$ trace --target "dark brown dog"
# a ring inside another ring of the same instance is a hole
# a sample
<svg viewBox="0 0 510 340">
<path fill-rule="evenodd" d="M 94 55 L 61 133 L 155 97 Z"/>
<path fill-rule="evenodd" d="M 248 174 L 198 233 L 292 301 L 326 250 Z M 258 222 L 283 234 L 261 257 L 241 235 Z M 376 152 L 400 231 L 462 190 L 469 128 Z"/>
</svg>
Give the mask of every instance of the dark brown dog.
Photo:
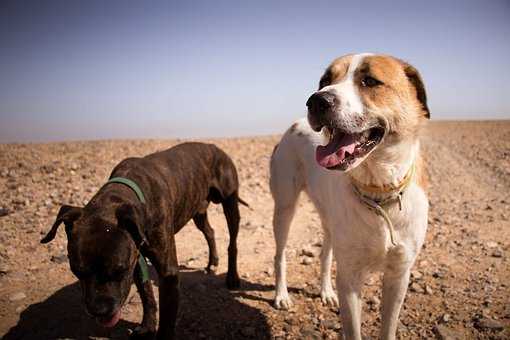
<svg viewBox="0 0 510 340">
<path fill-rule="evenodd" d="M 105 326 L 114 326 L 119 319 L 121 307 L 127 298 L 133 279 L 140 294 L 143 305 L 143 319 L 140 327 L 135 330 L 134 337 L 153 337 L 156 333 L 156 304 L 150 280 L 143 282 L 141 273 L 142 267 L 137 261 L 140 253 L 151 261 L 159 276 L 160 296 L 159 300 L 160 316 L 160 325 L 157 333 L 158 339 L 173 339 L 179 300 L 179 277 L 174 235 L 191 219 L 204 234 L 209 246 L 209 256 L 208 271 L 219 264 L 213 230 L 209 224 L 206 210 L 210 201 L 222 204 L 230 235 L 228 254 L 228 269 L 226 280 L 227 288 L 237 288 L 240 284 L 237 269 L 237 252 L 236 241 L 240 220 L 238 203 L 246 204 L 238 197 L 238 179 L 235 167 L 229 156 L 213 144 L 193 143 L 184 143 L 165 151 L 152 154 L 142 158 L 128 158 L 119 163 L 112 172 L 111 177 L 121 177 L 130 179 L 138 185 L 146 199 L 145 204 L 141 202 L 133 189 L 122 183 L 108 183 L 101 188 L 84 208 L 62 205 L 51 231 L 40 241 L 45 244 L 53 239 L 60 224 L 64 223 L 68 241 L 68 253 L 71 270 L 79 280 L 86 310 Z"/>
</svg>

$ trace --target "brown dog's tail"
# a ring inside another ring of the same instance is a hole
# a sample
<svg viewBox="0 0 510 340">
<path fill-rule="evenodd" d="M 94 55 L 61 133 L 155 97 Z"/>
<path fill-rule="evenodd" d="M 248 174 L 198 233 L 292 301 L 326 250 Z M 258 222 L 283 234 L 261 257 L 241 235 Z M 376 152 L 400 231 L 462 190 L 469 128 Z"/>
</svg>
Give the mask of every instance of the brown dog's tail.
<svg viewBox="0 0 510 340">
<path fill-rule="evenodd" d="M 243 205 L 251 209 L 248 203 L 242 199 L 238 196 L 237 199 L 238 197 L 238 202 Z"/>
</svg>

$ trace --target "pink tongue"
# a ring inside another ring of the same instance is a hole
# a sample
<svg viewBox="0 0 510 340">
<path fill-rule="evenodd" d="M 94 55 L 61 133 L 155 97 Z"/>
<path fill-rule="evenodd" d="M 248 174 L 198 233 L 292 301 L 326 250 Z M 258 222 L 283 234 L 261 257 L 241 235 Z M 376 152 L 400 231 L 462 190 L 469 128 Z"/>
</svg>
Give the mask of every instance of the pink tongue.
<svg viewBox="0 0 510 340">
<path fill-rule="evenodd" d="M 110 318 L 112 319 L 105 320 L 101 319 L 97 319 L 98 322 L 104 327 L 110 328 L 115 326 L 118 322 L 120 320 L 121 312 L 120 307 L 119 310 Z"/>
<path fill-rule="evenodd" d="M 333 167 L 338 165 L 344 160 L 346 156 L 346 152 L 353 154 L 355 149 L 356 143 L 357 134 L 345 134 L 337 132 L 334 137 L 327 145 L 323 146 L 321 145 L 316 148 L 316 160 L 320 166 L 327 168 Z"/>
</svg>

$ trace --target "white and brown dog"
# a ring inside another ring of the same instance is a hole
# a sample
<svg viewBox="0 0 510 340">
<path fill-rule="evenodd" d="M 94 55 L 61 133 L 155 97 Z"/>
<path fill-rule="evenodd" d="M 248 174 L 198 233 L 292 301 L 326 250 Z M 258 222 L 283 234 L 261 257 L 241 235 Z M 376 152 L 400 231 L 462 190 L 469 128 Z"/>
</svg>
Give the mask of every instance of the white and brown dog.
<svg viewBox="0 0 510 340">
<path fill-rule="evenodd" d="M 427 226 L 428 202 L 425 190 L 426 179 L 422 164 L 419 143 L 419 132 L 430 115 L 426 101 L 426 94 L 420 75 L 414 67 L 398 59 L 386 55 L 358 54 L 344 56 L 333 61 L 321 78 L 319 88 L 307 101 L 308 119 L 299 120 L 286 132 L 272 155 L 270 184 L 275 203 L 273 223 L 277 249 L 275 259 L 276 293 L 275 307 L 286 310 L 292 306 L 286 283 L 286 262 L 284 250 L 299 194 L 304 190 L 310 197 L 319 213 L 324 231 L 323 249 L 321 256 L 321 298 L 324 303 L 338 306 L 338 300 L 331 283 L 332 252 L 337 260 L 337 283 L 344 334 L 347 339 L 361 339 L 361 289 L 367 274 L 376 271 L 383 271 L 382 326 L 381 339 L 395 339 L 399 312 L 406 293 L 411 268 L 423 244 Z"/>
</svg>

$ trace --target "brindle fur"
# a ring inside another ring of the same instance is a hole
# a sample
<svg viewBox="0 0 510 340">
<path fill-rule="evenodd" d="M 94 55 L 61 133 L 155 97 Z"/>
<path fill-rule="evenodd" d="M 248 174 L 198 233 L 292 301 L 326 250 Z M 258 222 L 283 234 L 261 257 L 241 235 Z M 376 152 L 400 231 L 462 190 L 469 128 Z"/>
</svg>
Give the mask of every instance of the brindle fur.
<svg viewBox="0 0 510 340">
<path fill-rule="evenodd" d="M 53 227 L 41 242 L 46 243 L 53 239 L 60 224 L 65 222 L 68 239 L 68 250 L 71 269 L 80 280 L 84 301 L 89 313 L 98 316 L 112 315 L 125 303 L 133 278 L 143 302 L 143 320 L 133 337 L 153 337 L 156 332 L 156 304 L 150 281 L 143 283 L 140 277 L 140 270 L 137 260 L 139 251 L 151 261 L 159 276 L 160 298 L 160 326 L 156 336 L 161 339 L 173 338 L 179 301 L 179 276 L 174 235 L 191 219 L 203 233 L 209 246 L 209 270 L 218 265 L 218 260 L 213 230 L 208 222 L 207 209 L 209 202 L 222 204 L 230 236 L 228 251 L 228 268 L 226 283 L 230 289 L 239 287 L 240 281 L 237 271 L 237 250 L 236 241 L 240 219 L 238 203 L 246 204 L 238 197 L 238 177 L 234 164 L 228 155 L 212 144 L 194 143 L 183 143 L 165 151 L 154 153 L 142 158 L 129 158 L 120 162 L 111 173 L 111 177 L 123 177 L 133 180 L 143 191 L 147 203 L 142 204 L 134 192 L 124 184 L 112 183 L 103 186 L 85 207 L 62 206 Z"/>
</svg>

